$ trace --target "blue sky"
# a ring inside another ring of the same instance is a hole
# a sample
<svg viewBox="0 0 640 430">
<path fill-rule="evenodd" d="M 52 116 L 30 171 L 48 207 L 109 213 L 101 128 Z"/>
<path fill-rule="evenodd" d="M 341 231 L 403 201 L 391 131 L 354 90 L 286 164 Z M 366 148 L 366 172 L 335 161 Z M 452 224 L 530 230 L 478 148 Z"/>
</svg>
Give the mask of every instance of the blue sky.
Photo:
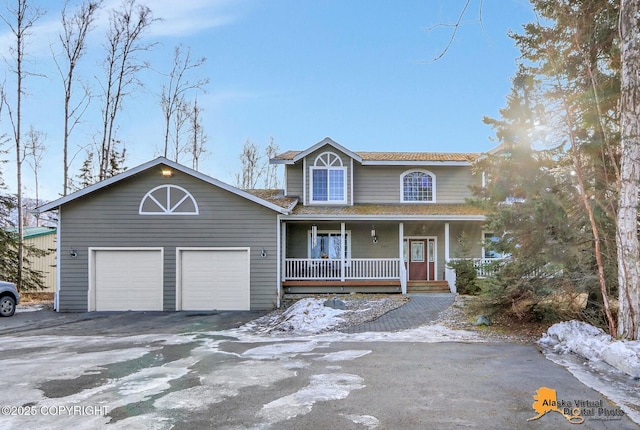
<svg viewBox="0 0 640 430">
<path fill-rule="evenodd" d="M 198 96 L 204 110 L 204 127 L 208 137 L 208 155 L 200 162 L 200 171 L 231 184 L 240 168 L 238 155 L 247 138 L 264 148 L 272 136 L 282 151 L 307 148 L 327 136 L 354 151 L 401 151 L 482 152 L 494 146 L 492 129 L 481 122 L 484 116 L 497 117 L 505 102 L 516 67 L 517 49 L 507 35 L 509 30 L 520 31 L 523 24 L 534 20 L 530 4 L 524 0 L 482 0 L 482 23 L 478 22 L 480 0 L 473 0 L 451 47 L 439 61 L 432 61 L 447 45 L 452 28 L 437 25 L 455 22 L 466 0 L 405 0 L 397 2 L 378 0 L 149 0 L 147 4 L 162 22 L 153 25 L 146 40 L 158 43 L 145 58 L 154 68 L 140 75 L 146 86 L 127 99 L 120 115 L 118 137 L 126 143 L 129 168 L 159 156 L 163 133 L 159 96 L 163 73 L 170 70 L 173 49 L 178 43 L 190 48 L 193 56 L 208 58 L 196 77 L 209 77 L 208 93 Z M 48 13 L 39 19 L 29 44 L 29 69 L 43 77 L 28 77 L 23 129 L 32 125 L 46 134 L 47 152 L 41 177 L 41 197 L 55 199 L 61 191 L 62 85 L 53 61 L 62 1 L 37 1 Z M 84 79 L 98 92 L 97 81 L 91 76 L 98 74 L 108 14 L 103 13 L 88 41 L 90 49 L 81 66 Z M 72 136 L 72 146 L 79 154 L 71 169 L 75 175 L 85 154 L 79 149 L 94 139 L 101 123 L 98 117 L 100 102 L 96 99 Z M 3 165 L 3 178 L 15 193 L 14 171 L 10 165 Z M 35 194 L 30 169 L 25 166 L 26 195 Z M 5 57 L 11 39 L 4 35 L 0 50 Z M 105 0 L 105 9 L 120 5 L 120 1 Z M 9 124 L 5 116 L 0 123 L 1 130 L 8 131 Z M 9 93 L 12 78 L 4 66 Z"/>
</svg>

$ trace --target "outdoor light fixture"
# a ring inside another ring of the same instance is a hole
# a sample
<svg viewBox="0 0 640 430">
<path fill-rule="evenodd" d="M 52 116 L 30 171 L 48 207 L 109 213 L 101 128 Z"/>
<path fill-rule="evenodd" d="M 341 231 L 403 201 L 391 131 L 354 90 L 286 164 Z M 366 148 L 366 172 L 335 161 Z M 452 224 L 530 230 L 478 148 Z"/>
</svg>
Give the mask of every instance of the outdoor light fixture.
<svg viewBox="0 0 640 430">
<path fill-rule="evenodd" d="M 163 168 L 162 171 L 162 176 L 165 177 L 171 177 L 173 174 L 172 170 L 169 168 Z"/>
<path fill-rule="evenodd" d="M 264 249 L 262 249 L 260 254 L 262 258 L 266 258 L 267 256 L 267 251 Z"/>
<path fill-rule="evenodd" d="M 378 238 L 376 233 L 375 226 L 372 226 L 371 233 L 371 235 L 373 243 L 377 243 L 378 242 Z"/>
<path fill-rule="evenodd" d="M 69 252 L 69 253 L 72 258 L 76 258 L 78 256 L 77 251 L 72 248 L 71 248 Z"/>
</svg>

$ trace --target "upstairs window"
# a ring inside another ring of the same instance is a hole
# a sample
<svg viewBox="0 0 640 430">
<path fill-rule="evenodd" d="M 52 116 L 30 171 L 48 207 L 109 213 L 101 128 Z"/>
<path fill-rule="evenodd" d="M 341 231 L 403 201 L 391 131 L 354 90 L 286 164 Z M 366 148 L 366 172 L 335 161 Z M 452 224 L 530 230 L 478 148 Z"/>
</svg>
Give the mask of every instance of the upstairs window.
<svg viewBox="0 0 640 430">
<path fill-rule="evenodd" d="M 339 156 L 331 152 L 325 152 L 316 157 L 314 164 L 310 169 L 310 176 L 311 180 L 310 191 L 310 201 L 313 203 L 346 203 L 346 167 L 343 166 L 342 161 Z"/>
<path fill-rule="evenodd" d="M 401 202 L 435 202 L 435 175 L 426 171 L 411 171 L 404 173 L 401 177 Z"/>
</svg>

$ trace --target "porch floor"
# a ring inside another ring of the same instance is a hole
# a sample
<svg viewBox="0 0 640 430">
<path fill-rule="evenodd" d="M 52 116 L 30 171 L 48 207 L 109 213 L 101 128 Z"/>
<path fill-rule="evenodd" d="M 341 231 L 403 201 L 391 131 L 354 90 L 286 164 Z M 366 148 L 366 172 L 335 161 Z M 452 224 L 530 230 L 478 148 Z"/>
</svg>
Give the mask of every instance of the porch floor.
<svg viewBox="0 0 640 430">
<path fill-rule="evenodd" d="M 343 281 L 337 280 L 291 280 L 282 282 L 283 291 L 287 294 L 329 293 L 401 293 L 401 284 L 399 280 L 347 280 Z M 447 281 L 407 281 L 407 294 L 433 293 L 449 293 L 450 289 Z"/>
</svg>

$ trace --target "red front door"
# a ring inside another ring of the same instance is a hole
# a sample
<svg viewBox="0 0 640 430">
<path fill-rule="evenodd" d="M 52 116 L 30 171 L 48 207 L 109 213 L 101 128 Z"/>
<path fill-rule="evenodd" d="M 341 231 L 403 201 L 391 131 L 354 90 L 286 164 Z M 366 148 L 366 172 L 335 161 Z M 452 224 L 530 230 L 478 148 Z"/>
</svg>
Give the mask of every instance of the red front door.
<svg viewBox="0 0 640 430">
<path fill-rule="evenodd" d="M 409 280 L 435 280 L 435 239 L 411 239 L 408 241 L 409 249 L 409 253 L 408 257 L 409 263 Z"/>
</svg>

